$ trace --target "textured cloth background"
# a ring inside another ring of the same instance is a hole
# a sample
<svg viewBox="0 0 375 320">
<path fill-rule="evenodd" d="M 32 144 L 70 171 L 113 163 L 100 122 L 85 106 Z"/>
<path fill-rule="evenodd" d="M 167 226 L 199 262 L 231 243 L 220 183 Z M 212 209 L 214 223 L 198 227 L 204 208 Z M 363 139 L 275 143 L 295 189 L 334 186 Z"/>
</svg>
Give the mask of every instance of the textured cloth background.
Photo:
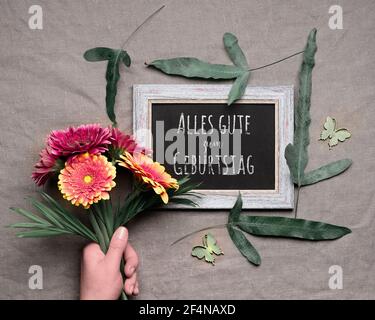
<svg viewBox="0 0 375 320">
<path fill-rule="evenodd" d="M 191 56 L 218 63 L 230 63 L 221 42 L 223 33 L 229 31 L 237 35 L 252 67 L 263 65 L 303 49 L 309 30 L 318 27 L 318 50 L 313 77 L 311 140 L 309 169 L 315 168 L 330 161 L 348 157 L 353 159 L 354 165 L 342 176 L 303 189 L 300 196 L 299 217 L 351 227 L 353 233 L 337 241 L 309 242 L 261 238 L 251 239 L 263 258 L 261 268 L 250 265 L 235 248 L 224 229 L 213 231 L 226 255 L 218 258 L 215 267 L 189 257 L 192 246 L 200 242 L 201 233 L 170 248 L 170 243 L 186 233 L 207 226 L 225 223 L 228 213 L 223 211 L 154 211 L 141 216 L 129 225 L 131 241 L 141 258 L 139 274 L 141 292 L 139 299 L 219 299 L 361 298 L 375 298 L 374 213 L 374 140 L 375 92 L 374 87 L 375 65 L 374 60 L 375 4 L 373 0 L 349 1 L 273 1 L 269 0 L 207 1 L 194 0 L 154 1 L 97 0 L 69 1 L 0 0 L 0 108 L 1 112 L 0 157 L 0 299 L 76 299 L 79 295 L 80 252 L 86 241 L 73 237 L 60 237 L 48 239 L 16 239 L 14 231 L 3 227 L 23 219 L 7 210 L 10 206 L 31 207 L 25 197 L 36 194 L 37 190 L 29 176 L 49 131 L 83 123 L 109 123 L 105 113 L 105 63 L 88 63 L 81 57 L 86 49 L 97 46 L 119 47 L 133 29 L 162 4 L 167 6 L 136 35 L 126 48 L 133 59 L 131 69 L 122 68 L 116 107 L 120 129 L 130 131 L 132 127 L 132 84 L 162 84 L 195 83 L 199 81 L 167 76 L 144 67 L 144 62 L 159 58 Z M 280 64 L 253 73 L 250 85 L 296 85 L 301 55 Z M 329 152 L 327 144 L 317 140 L 327 115 L 336 117 L 339 125 L 349 128 L 354 136 Z M 42 265 L 44 273 L 44 290 L 28 289 L 29 265 Z M 328 26 L 329 6 L 340 4 L 344 12 L 344 30 L 331 30 Z M 43 30 L 30 30 L 28 8 L 34 4 L 42 5 L 44 15 Z M 328 286 L 330 265 L 340 265 L 343 269 L 344 289 L 331 291 Z M 260 212 L 292 216 L 290 212 Z"/>
</svg>

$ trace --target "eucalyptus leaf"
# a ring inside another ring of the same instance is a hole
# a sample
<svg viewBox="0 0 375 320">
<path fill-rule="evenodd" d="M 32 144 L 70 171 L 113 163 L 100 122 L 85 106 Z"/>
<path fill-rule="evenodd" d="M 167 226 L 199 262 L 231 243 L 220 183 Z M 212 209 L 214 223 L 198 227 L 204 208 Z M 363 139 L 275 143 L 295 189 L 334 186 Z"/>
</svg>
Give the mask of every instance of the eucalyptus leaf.
<svg viewBox="0 0 375 320">
<path fill-rule="evenodd" d="M 107 81 L 106 90 L 106 104 L 107 114 L 109 118 L 113 123 L 114 127 L 117 125 L 115 112 L 114 111 L 116 95 L 117 95 L 117 84 L 120 78 L 120 74 L 119 69 L 120 62 L 123 62 L 125 66 L 130 67 L 131 63 L 131 59 L 127 52 L 121 49 L 116 49 L 100 47 L 97 47 L 92 49 L 87 50 L 84 54 L 84 58 L 88 61 L 92 62 L 103 61 L 107 60 L 106 81 Z"/>
<path fill-rule="evenodd" d="M 243 204 L 241 193 L 239 193 L 239 194 L 236 201 L 234 206 L 233 207 L 230 211 L 228 219 L 228 223 L 232 223 L 238 221 L 238 219 L 239 219 Z"/>
<path fill-rule="evenodd" d="M 239 45 L 236 36 L 230 33 L 225 33 L 223 37 L 224 46 L 228 54 L 234 65 L 213 64 L 191 57 L 181 57 L 169 59 L 163 59 L 155 60 L 148 64 L 147 65 L 155 68 L 167 74 L 183 76 L 189 78 L 198 78 L 218 80 L 236 79 L 230 91 L 227 104 L 230 105 L 234 102 L 242 97 L 245 91 L 250 75 L 250 70 L 245 56 Z"/>
<path fill-rule="evenodd" d="M 310 185 L 321 181 L 327 179 L 331 178 L 342 173 L 348 169 L 351 165 L 353 160 L 349 159 L 343 159 L 331 163 L 314 170 L 311 171 L 305 174 L 302 180 L 301 185 L 305 186 L 306 185 Z"/>
<path fill-rule="evenodd" d="M 223 37 L 223 40 L 225 48 L 230 58 L 234 64 L 235 65 L 245 69 L 248 69 L 248 63 L 244 53 L 243 52 L 238 43 L 238 40 L 236 36 L 231 33 L 225 33 Z"/>
<path fill-rule="evenodd" d="M 172 75 L 177 75 L 192 78 L 217 79 L 233 79 L 240 76 L 245 72 L 242 68 L 235 66 L 219 64 L 213 64 L 206 62 L 200 60 L 196 58 L 186 57 L 178 57 L 180 58 L 164 59 L 156 60 L 147 65 L 160 70 L 167 74 Z"/>
<path fill-rule="evenodd" d="M 259 254 L 255 248 L 245 236 L 242 232 L 236 229 L 229 225 L 227 228 L 229 234 L 233 242 L 238 249 L 245 258 L 250 262 L 257 266 L 261 265 L 261 258 Z"/>
<path fill-rule="evenodd" d="M 285 156 L 290 172 L 293 183 L 298 186 L 296 203 L 295 208 L 295 217 L 297 216 L 298 204 L 300 187 L 316 183 L 340 174 L 349 168 L 352 162 L 349 158 L 337 161 L 321 167 L 315 170 L 305 173 L 308 162 L 308 146 L 310 141 L 309 132 L 309 128 L 311 121 L 310 112 L 312 84 L 312 71 L 315 64 L 315 54 L 317 50 L 316 39 L 316 29 L 313 29 L 309 34 L 303 56 L 303 60 L 299 74 L 299 93 L 298 102 L 295 110 L 294 133 L 294 139 L 293 144 L 288 144 L 285 150 Z M 325 130 L 321 133 L 321 139 L 325 140 L 330 137 L 333 143 L 333 145 L 339 141 L 343 141 L 351 135 L 346 129 L 339 129 L 335 131 L 336 121 L 332 118 L 328 117 L 324 127 Z"/>
<path fill-rule="evenodd" d="M 250 76 L 250 72 L 245 72 L 235 80 L 233 84 L 229 93 L 228 98 L 227 104 L 230 105 L 234 102 L 242 97 L 245 92 Z"/>
<path fill-rule="evenodd" d="M 242 230 L 253 235 L 262 236 L 284 237 L 291 238 L 296 238 L 308 240 L 330 240 L 337 239 L 351 232 L 351 230 L 345 227 L 320 222 L 301 219 L 295 219 L 282 217 L 260 216 L 241 216 L 236 225 Z"/>
<path fill-rule="evenodd" d="M 305 169 L 308 162 L 308 154 L 307 149 L 310 140 L 309 135 L 309 128 L 311 121 L 310 112 L 312 83 L 312 71 L 315 64 L 314 56 L 317 50 L 316 39 L 316 34 L 317 30 L 314 28 L 309 34 L 306 46 L 304 52 L 302 65 L 299 74 L 299 93 L 298 102 L 295 111 L 294 134 L 294 142 L 286 147 L 285 152 L 285 157 L 290 170 L 293 182 L 301 187 Z"/>
</svg>

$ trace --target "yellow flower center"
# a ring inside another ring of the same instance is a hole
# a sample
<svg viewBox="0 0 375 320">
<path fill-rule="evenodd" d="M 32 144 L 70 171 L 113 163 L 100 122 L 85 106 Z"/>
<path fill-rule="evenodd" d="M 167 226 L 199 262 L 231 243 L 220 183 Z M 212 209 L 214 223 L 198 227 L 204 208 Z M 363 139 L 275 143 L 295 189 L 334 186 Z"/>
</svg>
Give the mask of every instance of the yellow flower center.
<svg viewBox="0 0 375 320">
<path fill-rule="evenodd" d="M 92 182 L 93 178 L 91 177 L 93 176 L 88 175 L 84 176 L 83 181 L 88 184 Z"/>
</svg>

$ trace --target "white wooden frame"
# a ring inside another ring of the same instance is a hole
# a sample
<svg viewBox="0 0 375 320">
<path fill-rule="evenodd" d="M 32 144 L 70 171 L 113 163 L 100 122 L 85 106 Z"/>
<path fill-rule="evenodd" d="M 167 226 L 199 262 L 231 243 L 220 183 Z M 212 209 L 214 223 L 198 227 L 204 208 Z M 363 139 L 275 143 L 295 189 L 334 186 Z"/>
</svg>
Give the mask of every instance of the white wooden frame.
<svg viewBox="0 0 375 320">
<path fill-rule="evenodd" d="M 248 86 L 240 102 L 274 101 L 277 108 L 275 114 L 277 127 L 275 140 L 277 164 L 275 181 L 279 184 L 276 190 L 240 190 L 242 195 L 244 209 L 292 209 L 294 204 L 294 188 L 284 156 L 285 146 L 293 141 L 293 86 L 254 87 Z M 151 114 L 150 109 L 153 102 L 160 100 L 172 100 L 176 101 L 185 100 L 197 100 L 202 101 L 211 100 L 226 100 L 231 87 L 230 85 L 147 85 L 133 85 L 133 132 L 138 142 L 147 148 L 152 148 L 151 129 Z M 228 209 L 233 207 L 239 190 L 203 190 L 195 190 L 203 195 L 197 202 L 199 206 L 198 209 Z M 169 208 L 192 208 L 183 205 L 169 204 Z"/>
</svg>

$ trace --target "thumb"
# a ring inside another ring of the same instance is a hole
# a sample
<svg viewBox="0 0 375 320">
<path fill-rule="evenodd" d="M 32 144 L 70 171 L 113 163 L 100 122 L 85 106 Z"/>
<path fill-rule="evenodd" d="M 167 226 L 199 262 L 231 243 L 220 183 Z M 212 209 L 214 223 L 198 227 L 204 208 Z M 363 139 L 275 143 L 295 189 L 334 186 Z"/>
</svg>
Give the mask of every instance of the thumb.
<svg viewBox="0 0 375 320">
<path fill-rule="evenodd" d="M 105 257 L 105 262 L 112 266 L 115 270 L 119 270 L 120 263 L 127 245 L 128 241 L 128 230 L 124 227 L 119 227 L 115 232 L 112 237 L 109 247 Z"/>
</svg>

